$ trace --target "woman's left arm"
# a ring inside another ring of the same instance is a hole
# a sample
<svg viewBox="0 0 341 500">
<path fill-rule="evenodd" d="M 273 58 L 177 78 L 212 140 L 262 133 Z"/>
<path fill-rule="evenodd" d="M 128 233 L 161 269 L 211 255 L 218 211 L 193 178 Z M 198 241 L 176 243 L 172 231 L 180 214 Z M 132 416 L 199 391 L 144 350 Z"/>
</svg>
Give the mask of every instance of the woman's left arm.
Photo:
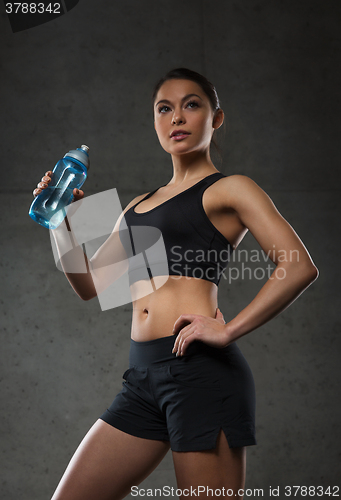
<svg viewBox="0 0 341 500">
<path fill-rule="evenodd" d="M 249 229 L 265 253 L 270 255 L 276 266 L 275 270 L 256 296 L 238 315 L 225 325 L 220 320 L 198 315 L 183 315 L 179 317 L 174 326 L 174 334 L 180 332 L 175 342 L 174 351 L 183 354 L 188 344 L 194 340 L 199 340 L 217 347 L 223 347 L 246 334 L 254 330 L 279 314 L 298 298 L 301 293 L 318 277 L 318 271 L 301 240 L 291 226 L 280 214 L 269 197 L 256 183 L 246 176 L 236 175 L 228 178 L 229 183 L 228 196 L 229 207 L 234 209 L 242 224 Z"/>
</svg>

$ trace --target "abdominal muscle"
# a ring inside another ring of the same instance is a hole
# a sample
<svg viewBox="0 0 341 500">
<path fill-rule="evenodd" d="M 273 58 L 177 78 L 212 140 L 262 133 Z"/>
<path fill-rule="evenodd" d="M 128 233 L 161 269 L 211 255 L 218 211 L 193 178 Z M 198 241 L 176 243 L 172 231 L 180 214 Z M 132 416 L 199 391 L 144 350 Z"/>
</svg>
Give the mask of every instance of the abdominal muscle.
<svg viewBox="0 0 341 500">
<path fill-rule="evenodd" d="M 207 316 L 214 318 L 216 314 L 217 302 L 217 293 L 218 289 L 217 285 L 206 280 L 194 278 L 174 276 L 169 276 L 165 284 L 159 285 L 164 282 L 165 277 L 154 277 L 151 282 L 141 281 L 134 283 L 131 287 L 132 299 L 137 296 L 141 297 L 133 301 L 133 313 L 131 333 L 131 338 L 136 341 L 141 342 L 155 339 L 172 335 L 174 324 L 181 314 L 195 314 Z M 145 289 L 147 293 L 151 284 L 156 291 L 148 294 L 143 294 Z"/>
</svg>

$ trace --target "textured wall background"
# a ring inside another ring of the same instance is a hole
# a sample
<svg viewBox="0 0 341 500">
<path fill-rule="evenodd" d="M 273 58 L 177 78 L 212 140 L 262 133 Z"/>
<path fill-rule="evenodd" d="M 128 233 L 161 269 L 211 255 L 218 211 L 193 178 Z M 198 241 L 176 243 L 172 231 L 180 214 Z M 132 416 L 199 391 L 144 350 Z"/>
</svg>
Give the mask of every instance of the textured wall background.
<svg viewBox="0 0 341 500">
<path fill-rule="evenodd" d="M 339 170 L 340 52 L 340 3 L 334 0 L 324 3 L 320 1 L 185 0 L 181 2 L 128 0 L 121 2 L 83 0 L 66 15 L 38 27 L 13 34 L 2 3 L 0 7 L 1 101 L 1 306 L 1 499 L 49 499 L 81 438 L 119 391 L 128 359 L 131 305 L 102 312 L 97 301 L 82 302 L 55 266 L 48 232 L 28 217 L 33 190 L 40 177 L 67 151 L 84 143 L 90 146 L 92 168 L 84 189 L 88 195 L 111 188 L 117 188 L 123 208 L 135 196 L 169 182 L 172 162 L 159 145 L 153 128 L 150 95 L 154 82 L 171 67 L 186 66 L 206 74 L 216 85 L 227 119 L 227 134 L 221 140 L 224 161 L 217 167 L 225 174 L 241 173 L 250 176 L 266 190 L 280 211 L 302 238 L 321 272 L 318 281 L 279 317 L 238 341 L 253 370 L 257 388 L 257 446 L 248 449 L 247 488 L 265 488 L 281 485 L 336 485 L 340 479 L 340 402 L 339 235 L 336 231 L 340 213 Z M 219 304 L 228 321 L 252 299 L 264 281 L 252 280 L 236 282 L 221 281 Z M 143 485 L 147 486 L 176 485 L 170 452 Z M 247 249 L 260 249 L 250 233 L 241 246 Z"/>
</svg>

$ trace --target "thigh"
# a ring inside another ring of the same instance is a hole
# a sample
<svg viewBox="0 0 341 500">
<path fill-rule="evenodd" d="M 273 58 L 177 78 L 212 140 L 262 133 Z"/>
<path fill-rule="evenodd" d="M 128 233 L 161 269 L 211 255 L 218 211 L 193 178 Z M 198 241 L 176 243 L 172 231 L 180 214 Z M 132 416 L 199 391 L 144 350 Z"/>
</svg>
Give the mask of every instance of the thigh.
<svg viewBox="0 0 341 500">
<path fill-rule="evenodd" d="M 131 486 L 139 484 L 156 468 L 169 449 L 169 442 L 146 439 L 133 436 L 119 430 L 99 419 L 93 426 L 83 440 L 73 456 L 57 488 L 52 500 L 120 500 L 130 493 Z"/>
<path fill-rule="evenodd" d="M 240 500 L 244 497 L 238 494 L 238 490 L 243 489 L 245 484 L 246 458 L 246 447 L 229 448 L 225 435 L 221 429 L 218 437 L 216 449 L 194 452 L 172 452 L 178 488 L 182 490 L 187 489 L 191 492 L 191 487 L 196 489 L 200 486 L 204 487 L 205 491 L 200 493 L 200 498 L 211 498 L 218 495 L 214 495 L 214 490 L 218 488 L 221 492 L 220 496 L 224 496 L 221 489 L 234 490 L 230 497 Z M 213 491 L 206 491 L 210 487 Z M 181 498 L 185 498 L 186 493 Z"/>
</svg>

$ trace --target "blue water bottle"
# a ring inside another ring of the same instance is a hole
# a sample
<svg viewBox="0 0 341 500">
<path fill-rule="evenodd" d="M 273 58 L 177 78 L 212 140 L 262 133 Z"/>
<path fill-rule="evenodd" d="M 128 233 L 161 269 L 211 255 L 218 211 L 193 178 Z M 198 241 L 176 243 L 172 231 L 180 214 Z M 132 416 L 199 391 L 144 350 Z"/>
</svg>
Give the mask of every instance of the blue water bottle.
<svg viewBox="0 0 341 500">
<path fill-rule="evenodd" d="M 73 188 L 80 188 L 85 182 L 90 163 L 88 153 L 89 147 L 83 144 L 81 147 L 66 153 L 62 159 L 58 161 L 53 170 L 50 184 L 36 197 L 30 207 L 29 214 L 32 219 L 43 226 L 53 230 L 58 227 L 65 217 L 66 213 L 63 209 L 73 201 Z"/>
</svg>

